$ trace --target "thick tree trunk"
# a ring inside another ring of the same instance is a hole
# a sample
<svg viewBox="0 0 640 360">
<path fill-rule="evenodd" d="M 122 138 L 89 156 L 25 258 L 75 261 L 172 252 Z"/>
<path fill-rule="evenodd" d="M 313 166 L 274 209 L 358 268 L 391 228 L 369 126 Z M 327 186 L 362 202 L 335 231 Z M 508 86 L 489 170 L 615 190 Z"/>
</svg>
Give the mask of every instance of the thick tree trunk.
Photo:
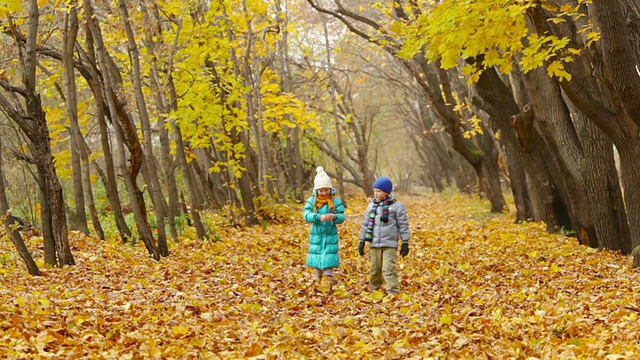
<svg viewBox="0 0 640 360">
<path fill-rule="evenodd" d="M 589 240 L 581 237 L 589 232 L 595 236 L 592 214 L 587 203 L 587 197 L 591 195 L 586 193 L 583 170 L 584 158 L 582 147 L 573 124 L 569 110 L 563 99 L 560 89 L 556 82 L 548 76 L 544 68 L 540 68 L 531 71 L 525 76 L 526 84 L 529 91 L 529 96 L 535 109 L 536 125 L 544 137 L 547 148 L 551 154 L 549 161 L 554 167 L 554 181 L 558 189 L 562 191 L 561 196 L 568 208 L 572 226 L 570 230 L 574 230 L 580 242 L 589 245 Z"/>
<path fill-rule="evenodd" d="M 637 44 L 632 44 L 620 1 L 612 0 L 597 0 L 588 6 L 590 17 L 596 25 L 600 35 L 599 43 L 602 50 L 602 59 L 608 74 L 607 80 L 618 115 L 623 121 L 635 123 L 640 126 L 640 76 L 638 76 L 638 65 L 636 61 L 636 52 Z"/>
<path fill-rule="evenodd" d="M 640 236 L 637 231 L 640 230 L 640 213 L 638 207 L 640 203 L 637 181 L 632 179 L 640 172 L 638 160 L 638 128 L 634 122 L 626 119 L 624 114 L 620 114 L 619 97 L 616 92 L 604 79 L 610 77 L 610 71 L 603 62 L 597 43 L 593 46 L 585 47 L 586 40 L 577 30 L 586 24 L 586 19 L 579 19 L 574 22 L 566 22 L 556 24 L 547 20 L 553 15 L 538 7 L 530 10 L 531 19 L 538 33 L 552 33 L 560 37 L 567 37 L 571 42 L 567 45 L 576 48 L 586 48 L 582 56 L 576 57 L 575 61 L 565 64 L 572 76 L 572 80 L 559 82 L 562 88 L 575 107 L 603 132 L 613 142 L 620 152 L 622 173 L 621 182 L 623 188 L 631 239 L 626 237 L 628 232 L 624 223 L 624 215 L 610 215 L 606 226 L 619 226 L 614 232 L 621 237 L 600 239 L 600 245 L 608 244 L 628 254 L 633 244 L 640 242 Z M 607 178 L 609 197 L 613 209 L 622 210 L 616 195 L 619 190 L 616 182 Z M 604 236 L 609 230 L 605 228 L 598 236 Z M 594 196 L 601 196 L 596 187 Z M 582 7 L 580 11 L 587 12 L 586 7 Z M 637 78 L 636 73 L 629 76 Z M 589 11 L 594 10 L 590 4 Z"/>
<path fill-rule="evenodd" d="M 43 240 L 43 254 L 45 263 L 51 266 L 59 266 L 56 246 L 53 234 L 52 225 L 50 220 L 52 216 L 50 202 L 49 204 L 49 199 L 44 190 L 40 179 L 37 180 L 39 186 L 38 193 L 40 200 L 40 205 L 41 209 L 40 214 L 40 220 L 42 228 Z"/>
<path fill-rule="evenodd" d="M 507 141 L 503 141 L 506 155 L 506 166 L 510 175 L 510 184 L 516 206 L 516 222 L 527 221 L 534 219 L 533 213 L 532 204 L 528 189 L 527 176 L 521 151 L 515 138 L 513 132 L 509 131 L 507 135 L 501 132 L 501 135 L 510 137 Z M 513 99 L 519 109 L 523 109 L 525 105 L 529 103 L 529 99 L 524 82 L 523 74 L 517 64 L 519 57 L 515 57 L 513 70 L 509 75 L 509 84 L 513 95 Z M 501 128 L 494 122 L 491 122 L 499 129 Z"/>
<path fill-rule="evenodd" d="M 620 155 L 621 171 L 621 182 L 623 187 L 625 203 L 632 237 L 630 243 L 622 244 L 621 250 L 628 255 L 636 246 L 640 245 L 640 182 L 637 180 L 640 179 L 640 168 L 638 165 L 638 159 L 640 159 L 640 138 L 637 130 L 625 146 L 619 146 L 618 151 Z"/>
<path fill-rule="evenodd" d="M 62 188 L 58 179 L 53 161 L 53 156 L 50 145 L 50 139 L 44 111 L 42 110 L 40 100 L 38 96 L 33 96 L 29 106 L 31 108 L 29 112 L 36 120 L 37 127 L 34 133 L 28 135 L 32 142 L 32 147 L 38 173 L 39 182 L 42 187 L 42 195 L 47 199 L 43 199 L 43 216 L 42 220 L 43 224 L 49 224 L 52 238 L 55 244 L 58 266 L 71 265 L 75 265 L 75 261 L 73 257 L 68 239 L 67 217 L 62 194 Z M 44 211 L 45 206 L 48 211 Z"/>
<path fill-rule="evenodd" d="M 531 183 L 528 187 L 531 209 L 521 209 L 522 213 L 532 215 L 534 221 L 544 221 L 550 231 L 557 231 L 558 217 L 552 204 L 559 202 L 555 198 L 555 192 L 545 160 L 539 150 L 545 145 L 533 127 L 533 109 L 526 109 L 521 113 L 511 93 L 497 75 L 496 71 L 492 68 L 488 68 L 482 73 L 476 86 L 477 94 L 482 100 L 474 100 L 477 105 L 486 111 L 501 131 L 503 141 L 510 143 L 513 148 L 519 152 L 526 165 L 525 170 Z M 523 206 L 522 202 L 515 205 Z"/>
<path fill-rule="evenodd" d="M 604 248 L 614 250 L 623 250 L 626 244 L 631 244 L 631 235 L 615 163 L 612 142 L 591 122 L 585 116 L 578 112 L 574 112 L 573 117 L 578 134 L 582 141 L 585 158 L 583 169 L 585 186 L 588 194 L 588 209 L 581 209 L 580 211 L 592 211 L 597 239 L 589 237 L 588 242 L 591 247 Z"/>
</svg>

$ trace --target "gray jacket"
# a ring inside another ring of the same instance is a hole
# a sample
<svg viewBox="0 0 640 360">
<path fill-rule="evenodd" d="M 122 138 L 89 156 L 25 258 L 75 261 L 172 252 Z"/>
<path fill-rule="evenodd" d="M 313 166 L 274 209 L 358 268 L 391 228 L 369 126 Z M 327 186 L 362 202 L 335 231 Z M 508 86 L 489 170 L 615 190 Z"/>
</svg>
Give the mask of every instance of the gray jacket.
<svg viewBox="0 0 640 360">
<path fill-rule="evenodd" d="M 404 242 L 408 243 L 410 236 L 409 225 L 406 208 L 401 202 L 397 201 L 389 206 L 388 222 L 381 222 L 380 218 L 383 212 L 383 208 L 381 205 L 377 207 L 373 231 L 373 238 L 369 246 L 374 248 L 385 247 L 390 247 L 397 248 L 399 238 Z M 369 221 L 369 214 L 373 205 L 372 201 L 368 206 L 361 224 L 360 241 L 365 241 L 366 232 Z M 394 198 L 393 193 L 388 196 Z"/>
</svg>

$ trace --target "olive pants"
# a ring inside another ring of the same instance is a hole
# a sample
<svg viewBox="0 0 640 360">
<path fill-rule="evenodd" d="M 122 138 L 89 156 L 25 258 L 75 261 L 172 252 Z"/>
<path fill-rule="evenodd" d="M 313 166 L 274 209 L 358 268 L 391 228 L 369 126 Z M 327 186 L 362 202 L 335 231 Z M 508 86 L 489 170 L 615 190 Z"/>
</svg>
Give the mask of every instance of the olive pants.
<svg viewBox="0 0 640 360">
<path fill-rule="evenodd" d="M 373 290 L 379 290 L 383 282 L 383 278 L 386 285 L 386 292 L 395 294 L 399 292 L 399 286 L 396 266 L 397 258 L 397 248 L 387 247 L 382 248 L 370 248 L 369 254 L 371 266 L 370 273 L 370 288 Z"/>
</svg>

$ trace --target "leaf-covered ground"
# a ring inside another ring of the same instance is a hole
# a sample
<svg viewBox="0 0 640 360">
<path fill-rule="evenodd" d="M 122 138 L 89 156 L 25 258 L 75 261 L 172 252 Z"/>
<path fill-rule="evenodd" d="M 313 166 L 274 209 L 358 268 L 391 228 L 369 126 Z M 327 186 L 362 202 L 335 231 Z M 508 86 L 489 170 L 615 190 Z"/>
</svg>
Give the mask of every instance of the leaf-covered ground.
<svg viewBox="0 0 640 360">
<path fill-rule="evenodd" d="M 400 198 L 408 207 L 412 230 L 411 253 L 399 261 L 402 292 L 397 297 L 367 290 L 368 260 L 357 255 L 358 230 L 365 201 L 350 201 L 347 222 L 341 226 L 341 266 L 336 274 L 336 293 L 329 295 L 324 284 L 318 288 L 312 284 L 312 273 L 305 265 L 307 227 L 302 221 L 299 208 L 279 212 L 279 222 L 252 229 L 219 229 L 220 241 L 203 243 L 186 241 L 171 247 L 172 255 L 156 263 L 146 258 L 143 245 L 130 246 L 75 236 L 72 240 L 78 266 L 44 270 L 46 276 L 28 277 L 6 236 L 0 242 L 0 358 L 95 358 L 99 359 L 148 358 L 257 359 L 322 358 L 462 358 L 475 359 L 640 358 L 640 273 L 630 267 L 631 257 L 579 247 L 575 239 L 546 233 L 542 223 L 512 224 L 512 216 L 487 214 L 488 205 L 476 199 L 456 196 L 435 196 L 415 198 L 405 195 Z M 29 242 L 32 249 L 38 246 L 36 238 Z"/>
</svg>

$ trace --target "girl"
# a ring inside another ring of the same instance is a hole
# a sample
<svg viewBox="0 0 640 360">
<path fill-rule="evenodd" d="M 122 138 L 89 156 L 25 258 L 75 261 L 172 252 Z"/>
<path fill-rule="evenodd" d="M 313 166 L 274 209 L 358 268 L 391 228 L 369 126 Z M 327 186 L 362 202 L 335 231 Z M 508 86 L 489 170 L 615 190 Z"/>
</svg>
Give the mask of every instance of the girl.
<svg viewBox="0 0 640 360">
<path fill-rule="evenodd" d="M 328 279 L 329 285 L 329 293 L 333 292 L 333 269 L 338 267 L 340 263 L 340 259 L 338 254 L 339 246 L 339 238 L 337 226 L 345 221 L 344 208 L 341 199 L 336 195 L 336 191 L 333 187 L 330 178 L 321 166 L 316 168 L 317 174 L 314 180 L 314 190 L 312 195 L 307 201 L 304 208 L 303 217 L 306 222 L 311 223 L 310 230 L 308 253 L 306 262 L 308 266 L 315 269 L 316 280 L 319 285 L 324 274 Z"/>
</svg>

